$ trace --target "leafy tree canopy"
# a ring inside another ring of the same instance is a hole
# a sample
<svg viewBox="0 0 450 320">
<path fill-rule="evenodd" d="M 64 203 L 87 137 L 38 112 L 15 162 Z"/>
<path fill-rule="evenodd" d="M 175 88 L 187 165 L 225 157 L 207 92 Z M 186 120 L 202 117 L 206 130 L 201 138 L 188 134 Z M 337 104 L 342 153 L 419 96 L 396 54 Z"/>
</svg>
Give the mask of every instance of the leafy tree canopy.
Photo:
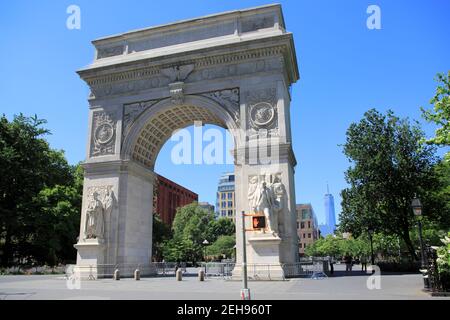
<svg viewBox="0 0 450 320">
<path fill-rule="evenodd" d="M 438 85 L 435 94 L 429 103 L 433 105 L 433 110 L 426 110 L 422 107 L 423 116 L 427 121 L 435 123 L 438 127 L 435 133 L 435 136 L 426 141 L 429 143 L 443 146 L 450 146 L 450 70 L 447 74 L 441 73 L 437 75 L 437 79 Z M 447 152 L 447 160 L 450 161 L 449 154 Z"/>
<path fill-rule="evenodd" d="M 435 171 L 437 160 L 434 154 L 435 150 L 433 146 L 420 144 L 424 135 L 417 123 L 412 125 L 407 119 L 398 119 L 391 110 L 385 115 L 373 109 L 365 113 L 363 118 L 360 122 L 351 124 L 347 132 L 347 139 L 343 147 L 345 155 L 350 159 L 351 166 L 344 175 L 349 186 L 341 192 L 342 200 L 342 211 L 340 215 L 340 231 L 351 231 L 356 237 L 370 228 L 386 235 L 398 235 L 403 239 L 413 257 L 416 257 L 414 246 L 410 238 L 410 230 L 416 221 L 411 208 L 411 200 L 416 196 L 420 198 L 423 204 L 423 211 L 429 220 L 440 220 L 446 214 L 441 210 L 443 202 L 432 195 L 442 186 Z"/>
<path fill-rule="evenodd" d="M 222 235 L 217 238 L 217 239 L 211 246 L 207 247 L 207 255 L 222 258 L 231 258 L 234 254 L 236 240 L 234 235 Z"/>
<path fill-rule="evenodd" d="M 82 178 L 80 168 L 71 166 L 67 163 L 63 151 L 51 149 L 44 136 L 51 132 L 42 127 L 47 121 L 33 117 L 26 117 L 21 114 L 9 121 L 4 114 L 0 119 L 0 241 L 2 255 L 0 257 L 3 266 L 25 260 L 43 263 L 54 263 L 58 260 L 66 258 L 74 253 L 72 246 L 78 233 Z"/>
<path fill-rule="evenodd" d="M 163 248 L 163 253 L 165 261 L 190 261 L 194 262 L 203 260 L 205 246 L 203 243 L 206 239 L 209 244 L 213 244 L 221 235 L 230 236 L 234 235 L 235 227 L 232 220 L 222 218 L 222 219 L 215 220 L 212 212 L 200 207 L 194 202 L 178 209 L 172 226 L 173 238 L 165 242 Z"/>
</svg>

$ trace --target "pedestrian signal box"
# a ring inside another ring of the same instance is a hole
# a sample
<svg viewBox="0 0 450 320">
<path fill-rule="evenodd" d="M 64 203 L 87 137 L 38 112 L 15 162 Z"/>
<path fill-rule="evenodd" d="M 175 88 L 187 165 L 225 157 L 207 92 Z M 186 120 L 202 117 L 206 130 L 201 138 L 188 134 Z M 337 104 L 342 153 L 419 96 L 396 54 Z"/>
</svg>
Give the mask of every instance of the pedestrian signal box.
<svg viewBox="0 0 450 320">
<path fill-rule="evenodd" d="M 262 216 L 253 216 L 252 219 L 252 225 L 253 229 L 265 229 L 266 227 L 266 220 L 264 215 L 260 215 Z"/>
</svg>

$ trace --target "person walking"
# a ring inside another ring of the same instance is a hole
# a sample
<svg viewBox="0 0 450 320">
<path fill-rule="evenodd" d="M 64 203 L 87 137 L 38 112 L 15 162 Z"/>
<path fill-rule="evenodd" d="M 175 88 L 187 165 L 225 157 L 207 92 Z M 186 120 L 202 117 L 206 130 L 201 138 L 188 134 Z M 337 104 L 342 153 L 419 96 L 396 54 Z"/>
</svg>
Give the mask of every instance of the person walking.
<svg viewBox="0 0 450 320">
<path fill-rule="evenodd" d="M 330 271 L 330 275 L 333 275 L 334 273 L 334 262 L 333 257 L 329 257 Z"/>
<path fill-rule="evenodd" d="M 351 272 L 352 270 L 352 256 L 348 253 L 347 253 L 344 258 L 344 260 L 346 267 L 346 273 Z"/>
</svg>

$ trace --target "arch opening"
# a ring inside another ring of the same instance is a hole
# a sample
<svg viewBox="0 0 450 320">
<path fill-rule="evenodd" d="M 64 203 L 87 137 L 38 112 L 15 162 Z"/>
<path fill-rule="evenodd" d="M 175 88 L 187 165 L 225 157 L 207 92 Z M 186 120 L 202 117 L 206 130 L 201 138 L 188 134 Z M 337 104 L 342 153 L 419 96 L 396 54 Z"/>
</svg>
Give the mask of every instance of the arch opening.
<svg viewBox="0 0 450 320">
<path fill-rule="evenodd" d="M 166 99 L 157 103 L 147 110 L 143 112 L 135 122 L 126 136 L 122 150 L 124 157 L 130 159 L 139 163 L 150 170 L 154 170 L 155 163 L 158 155 L 162 147 L 175 131 L 186 128 L 199 122 L 203 125 L 208 124 L 215 125 L 228 130 L 233 138 L 235 148 L 238 142 L 237 138 L 238 126 L 228 111 L 224 107 L 209 99 L 195 96 L 187 96 L 184 104 L 176 105 L 172 103 L 170 99 Z"/>
</svg>

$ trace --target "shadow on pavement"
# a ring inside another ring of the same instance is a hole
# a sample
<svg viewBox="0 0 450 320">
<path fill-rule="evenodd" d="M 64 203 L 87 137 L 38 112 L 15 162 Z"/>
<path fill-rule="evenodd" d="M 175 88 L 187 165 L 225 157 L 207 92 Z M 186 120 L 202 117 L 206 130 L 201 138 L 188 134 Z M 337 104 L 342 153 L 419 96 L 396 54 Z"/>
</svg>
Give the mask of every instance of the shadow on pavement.
<svg viewBox="0 0 450 320">
<path fill-rule="evenodd" d="M 339 270 L 335 271 L 334 272 L 334 273 L 329 275 L 329 277 L 346 277 L 369 276 L 373 273 L 359 270 L 353 270 L 350 272 L 343 271 Z M 385 272 L 381 271 L 381 275 L 385 276 L 394 275 L 400 276 L 401 275 L 406 275 L 411 274 L 411 275 L 415 274 L 419 274 L 421 273 L 411 272 Z"/>
</svg>

